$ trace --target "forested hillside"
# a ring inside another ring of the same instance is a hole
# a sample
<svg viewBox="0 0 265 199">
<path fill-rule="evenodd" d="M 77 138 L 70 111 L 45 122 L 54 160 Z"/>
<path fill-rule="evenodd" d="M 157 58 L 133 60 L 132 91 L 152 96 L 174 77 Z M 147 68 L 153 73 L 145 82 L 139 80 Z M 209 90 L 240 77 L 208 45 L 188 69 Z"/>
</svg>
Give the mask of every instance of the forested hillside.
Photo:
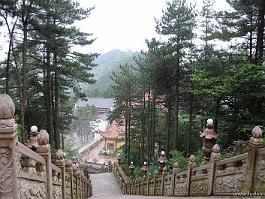
<svg viewBox="0 0 265 199">
<path fill-rule="evenodd" d="M 113 72 L 117 72 L 119 69 L 120 65 L 128 64 L 132 65 L 136 65 L 134 58 L 139 57 L 139 53 L 120 51 L 122 50 L 113 50 L 111 51 L 106 53 L 99 56 L 94 62 L 97 66 L 95 66 L 91 72 L 94 73 L 96 81 L 93 85 L 83 84 L 82 88 L 83 88 L 84 92 L 90 97 L 110 97 L 112 96 L 111 91 L 111 82 L 112 84 L 111 76 Z"/>
<path fill-rule="evenodd" d="M 36 125 L 41 129 L 45 129 L 49 132 L 50 138 L 50 142 L 53 148 L 61 148 L 63 134 L 69 131 L 69 127 L 73 116 L 73 111 L 75 99 L 81 96 L 79 83 L 94 83 L 93 75 L 90 71 L 94 64 L 92 63 L 98 54 L 83 53 L 74 51 L 72 46 L 87 46 L 93 43 L 94 39 L 92 34 L 80 31 L 75 25 L 76 22 L 87 18 L 94 8 L 87 9 L 81 8 L 78 2 L 65 0 L 51 1 L 13 0 L 1 1 L 0 14 L 0 26 L 7 31 L 6 37 L 8 42 L 2 46 L 4 51 L 7 53 L 4 61 L 0 63 L 0 93 L 5 93 L 10 95 L 14 100 L 16 104 L 16 119 L 19 126 L 19 135 L 23 144 L 28 140 L 30 125 Z"/>
<path fill-rule="evenodd" d="M 123 152 L 128 164 L 131 160 L 139 163 L 145 161 L 156 162 L 160 151 L 165 150 L 170 157 L 185 156 L 201 151 L 202 140 L 199 136 L 199 132 L 203 130 L 207 118 L 213 118 L 215 125 L 215 129 L 219 134 L 218 142 L 223 150 L 229 147 L 238 140 L 249 140 L 253 126 L 258 125 L 264 126 L 265 103 L 265 67 L 264 56 L 265 0 L 247 1 L 235 0 L 227 1 L 228 5 L 227 10 L 217 12 L 214 8 L 215 0 L 204 0 L 202 8 L 199 13 L 192 4 L 185 0 L 169 0 L 162 12 L 162 16 L 155 20 L 156 24 L 155 28 L 157 33 L 160 37 L 153 38 L 147 41 L 148 50 L 145 54 L 145 58 L 138 63 L 139 67 L 133 67 L 129 64 L 124 65 L 113 76 L 113 94 L 116 99 L 116 108 L 112 115 L 113 120 L 122 116 L 125 118 L 126 142 Z"/>
</svg>

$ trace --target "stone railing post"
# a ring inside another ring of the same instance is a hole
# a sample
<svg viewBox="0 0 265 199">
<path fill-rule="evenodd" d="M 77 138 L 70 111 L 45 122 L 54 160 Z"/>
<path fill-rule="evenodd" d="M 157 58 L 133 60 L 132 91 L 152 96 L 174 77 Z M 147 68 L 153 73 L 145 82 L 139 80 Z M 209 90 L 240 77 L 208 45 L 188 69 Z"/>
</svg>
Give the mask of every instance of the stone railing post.
<svg viewBox="0 0 265 199">
<path fill-rule="evenodd" d="M 65 199 L 66 197 L 66 190 L 65 175 L 65 167 L 64 152 L 60 149 L 58 149 L 56 153 L 56 157 L 55 164 L 57 166 L 61 169 L 61 174 L 62 188 L 61 186 L 62 190 L 62 199 Z"/>
<path fill-rule="evenodd" d="M 71 195 L 71 199 L 74 199 L 74 195 L 73 190 L 74 189 L 73 184 L 73 167 L 72 169 L 73 164 L 71 160 L 66 159 L 65 162 L 65 170 L 70 176 L 70 183 Z"/>
<path fill-rule="evenodd" d="M 147 194 L 149 197 L 149 194 L 150 190 L 149 192 L 150 187 L 149 182 L 150 184 L 150 176 L 148 174 L 147 179 Z"/>
<path fill-rule="evenodd" d="M 172 196 L 174 196 L 175 190 L 176 176 L 176 174 L 180 172 L 178 161 L 177 163 L 176 161 L 173 165 L 173 173 L 172 188 Z"/>
<path fill-rule="evenodd" d="M 208 183 L 209 181 L 208 188 L 208 195 L 212 195 L 213 193 L 214 183 L 216 168 L 216 162 L 220 160 L 221 156 L 220 151 L 220 146 L 217 144 L 215 144 L 212 148 L 212 150 L 210 162 L 210 169 L 208 177 Z"/>
<path fill-rule="evenodd" d="M 156 176 L 155 174 L 153 178 L 154 182 L 154 189 L 152 194 L 155 196 L 156 184 Z"/>
<path fill-rule="evenodd" d="M 76 165 L 74 165 L 73 170 L 73 175 L 75 176 L 76 182 L 76 186 L 74 187 L 76 195 L 76 199 L 80 199 L 80 175 L 81 175 L 79 170 L 78 169 Z"/>
<path fill-rule="evenodd" d="M 254 182 L 255 172 L 257 161 L 257 153 L 259 149 L 264 147 L 263 145 L 262 134 L 262 130 L 259 126 L 255 126 L 252 131 L 252 136 L 249 142 L 249 145 L 247 163 L 246 172 L 245 191 L 249 193 L 253 193 L 254 191 Z"/>
<path fill-rule="evenodd" d="M 193 155 L 191 155 L 189 159 L 188 166 L 187 182 L 187 193 L 188 197 L 190 195 L 190 191 L 191 181 L 192 175 L 196 174 L 194 173 L 194 169 L 196 166 L 195 160 L 195 156 Z"/>
<path fill-rule="evenodd" d="M 162 174 L 161 178 L 162 176 L 161 183 L 161 196 L 165 195 L 164 194 L 165 181 L 165 177 L 167 174 L 167 167 L 165 166 L 162 170 Z"/>
<path fill-rule="evenodd" d="M 52 175 L 51 158 L 51 151 L 49 141 L 49 135 L 46 130 L 42 130 L 38 133 L 37 138 L 38 142 L 37 153 L 43 157 L 46 161 L 46 189 L 47 193 L 46 198 L 48 199 L 52 199 Z"/>
<path fill-rule="evenodd" d="M 10 96 L 4 94 L 0 94 L 0 199 L 8 199 L 10 198 L 15 199 L 19 199 L 18 187 L 18 183 L 16 167 L 16 155 L 17 153 L 16 148 L 18 141 L 18 137 L 15 120 L 13 118 L 15 111 L 15 106 L 13 101 Z"/>
</svg>

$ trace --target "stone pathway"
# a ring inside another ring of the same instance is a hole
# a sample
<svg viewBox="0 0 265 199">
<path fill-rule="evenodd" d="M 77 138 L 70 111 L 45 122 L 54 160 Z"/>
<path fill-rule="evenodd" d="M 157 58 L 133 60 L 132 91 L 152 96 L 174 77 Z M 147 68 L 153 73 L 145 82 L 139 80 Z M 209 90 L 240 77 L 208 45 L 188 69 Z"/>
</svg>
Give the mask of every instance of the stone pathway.
<svg viewBox="0 0 265 199">
<path fill-rule="evenodd" d="M 104 143 L 104 141 L 100 141 L 97 146 L 96 146 L 92 149 L 86 152 L 86 153 L 82 158 L 83 161 L 93 162 L 96 158 L 97 159 L 96 163 L 102 164 L 105 163 L 103 162 L 108 163 L 109 159 L 111 159 L 113 163 L 114 159 L 114 157 L 109 157 L 102 155 L 100 155 L 100 151 L 103 151 Z"/>
</svg>

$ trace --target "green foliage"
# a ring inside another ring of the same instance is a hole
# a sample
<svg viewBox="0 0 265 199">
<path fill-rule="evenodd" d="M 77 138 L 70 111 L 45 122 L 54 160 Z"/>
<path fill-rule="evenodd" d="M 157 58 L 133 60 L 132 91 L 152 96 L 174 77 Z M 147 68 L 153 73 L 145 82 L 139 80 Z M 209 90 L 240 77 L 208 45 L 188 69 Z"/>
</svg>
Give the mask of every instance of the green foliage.
<svg viewBox="0 0 265 199">
<path fill-rule="evenodd" d="M 179 168 L 182 170 L 180 171 L 185 170 L 186 170 L 188 165 L 188 161 L 187 157 L 183 156 L 185 155 L 179 151 L 175 150 L 173 151 L 172 152 L 171 150 L 170 155 L 173 157 L 168 160 L 168 164 L 170 168 L 173 168 L 173 164 L 176 162 L 178 162 L 179 166 Z"/>
<path fill-rule="evenodd" d="M 75 142 L 69 142 L 65 143 L 64 147 L 64 151 L 66 155 L 67 158 L 73 160 L 76 158 L 77 154 L 77 150 L 73 150 L 74 146 L 73 143 Z"/>
<path fill-rule="evenodd" d="M 140 53 L 126 52 L 118 50 L 113 50 L 104 54 L 103 54 L 97 58 L 94 62 L 97 66 L 95 66 L 91 72 L 95 73 L 96 82 L 92 85 L 82 84 L 81 86 L 84 91 L 88 96 L 93 97 L 112 97 L 113 95 L 111 91 L 111 87 L 112 81 L 111 76 L 113 72 L 118 72 L 119 70 L 120 65 L 126 65 L 126 64 L 135 66 L 136 64 L 134 58 L 135 57 Z"/>
</svg>

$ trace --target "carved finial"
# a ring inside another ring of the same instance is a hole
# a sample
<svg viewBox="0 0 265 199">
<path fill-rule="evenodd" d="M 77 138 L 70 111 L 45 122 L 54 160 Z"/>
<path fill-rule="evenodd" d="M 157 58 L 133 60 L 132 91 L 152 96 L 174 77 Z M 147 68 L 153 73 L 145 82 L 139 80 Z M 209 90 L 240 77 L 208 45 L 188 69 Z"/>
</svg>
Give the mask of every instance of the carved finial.
<svg viewBox="0 0 265 199">
<path fill-rule="evenodd" d="M 60 160 L 64 159 L 64 152 L 60 149 L 58 149 L 56 153 L 56 160 Z"/>
<path fill-rule="evenodd" d="M 14 115 L 15 111 L 15 107 L 14 103 L 12 99 L 9 95 L 5 94 L 0 94 L 0 120 L 5 119 L 11 119 Z"/>
<path fill-rule="evenodd" d="M 60 149 L 58 149 L 56 153 L 56 157 L 54 158 L 56 158 L 55 163 L 55 165 L 59 167 L 63 167 L 65 164 L 64 156 L 64 152 Z"/>
<path fill-rule="evenodd" d="M 41 145 L 47 145 L 49 142 L 49 135 L 46 130 L 40 130 L 40 131 L 37 136 L 38 144 Z"/>
<path fill-rule="evenodd" d="M 261 127 L 259 126 L 255 126 L 252 130 L 252 134 L 251 141 L 254 143 L 262 143 L 263 139 L 262 141 L 262 132 L 263 134 Z"/>
<path fill-rule="evenodd" d="M 180 163 L 176 162 L 173 164 L 173 168 L 179 168 L 179 164 Z"/>
<path fill-rule="evenodd" d="M 189 162 L 195 162 L 196 159 L 194 155 L 191 155 L 189 158 Z"/>
<path fill-rule="evenodd" d="M 220 151 L 220 146 L 217 144 L 216 144 L 212 147 L 211 160 L 216 160 L 220 159 L 221 156 Z"/>
<path fill-rule="evenodd" d="M 71 160 L 67 159 L 65 161 L 65 167 L 67 168 L 71 168 L 73 166 L 73 162 Z"/>
<path fill-rule="evenodd" d="M 193 155 L 192 154 L 189 158 L 189 160 L 188 164 L 190 169 L 191 169 L 191 173 L 194 175 L 195 174 L 193 170 L 196 166 L 195 160 L 196 160 L 195 156 Z"/>
<path fill-rule="evenodd" d="M 173 165 L 173 173 L 175 173 L 180 172 L 179 165 L 178 161 L 177 163 L 176 161 Z"/>
<path fill-rule="evenodd" d="M 162 175 L 167 175 L 167 167 L 165 166 L 162 170 Z"/>
<path fill-rule="evenodd" d="M 212 148 L 212 152 L 215 153 L 220 153 L 220 146 L 217 144 L 215 144 Z"/>
<path fill-rule="evenodd" d="M 38 145 L 37 148 L 37 153 L 41 154 L 42 156 L 46 156 L 50 154 L 50 148 L 49 139 L 49 135 L 46 130 L 40 130 L 40 131 L 37 136 Z"/>
</svg>

